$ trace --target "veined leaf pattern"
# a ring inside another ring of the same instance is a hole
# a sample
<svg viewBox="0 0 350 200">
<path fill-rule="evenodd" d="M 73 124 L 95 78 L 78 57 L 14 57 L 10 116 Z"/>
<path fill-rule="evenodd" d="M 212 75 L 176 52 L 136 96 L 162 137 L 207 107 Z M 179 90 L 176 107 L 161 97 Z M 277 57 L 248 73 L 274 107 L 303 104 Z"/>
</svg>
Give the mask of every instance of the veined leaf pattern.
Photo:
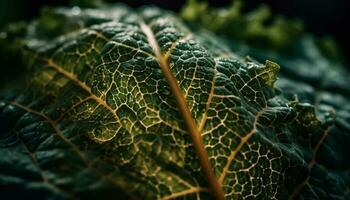
<svg viewBox="0 0 350 200">
<path fill-rule="evenodd" d="M 171 12 L 152 7 L 146 7 L 135 10 L 119 4 L 93 9 L 80 10 L 61 8 L 47 10 L 43 17 L 29 25 L 25 37 L 21 39 L 24 57 L 28 70 L 26 84 L 3 90 L 0 102 L 0 117 L 5 122 L 1 129 L 0 145 L 0 185 L 9 192 L 24 191 L 13 195 L 24 195 L 39 198 L 71 199 L 92 198 L 107 199 L 117 195 L 132 199 L 211 199 L 210 189 L 193 144 L 188 127 L 162 69 L 166 65 L 177 82 L 205 148 L 207 156 L 218 182 L 222 187 L 226 199 L 279 199 L 303 197 L 316 192 L 312 181 L 340 180 L 330 195 L 341 198 L 349 194 L 348 179 L 342 179 L 332 171 L 327 172 L 327 166 L 318 163 L 318 155 L 332 130 L 338 130 L 334 124 L 336 112 L 330 106 L 316 107 L 299 101 L 297 97 L 290 98 L 288 91 L 281 91 L 274 86 L 280 66 L 269 60 L 263 64 L 241 56 L 242 50 L 234 51 L 230 44 L 220 43 L 221 38 L 210 34 L 203 34 L 188 27 Z M 53 20 L 58 27 L 47 27 L 45 20 Z M 327 144 L 325 148 L 332 150 L 337 147 Z M 318 179 L 323 175 L 328 175 L 329 179 Z"/>
</svg>

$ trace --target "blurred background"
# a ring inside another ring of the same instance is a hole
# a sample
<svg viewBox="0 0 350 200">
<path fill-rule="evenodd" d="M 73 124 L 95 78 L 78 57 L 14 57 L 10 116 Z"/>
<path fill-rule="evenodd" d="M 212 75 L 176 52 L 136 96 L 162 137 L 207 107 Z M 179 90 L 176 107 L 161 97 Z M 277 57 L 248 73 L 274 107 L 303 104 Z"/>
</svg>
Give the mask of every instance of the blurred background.
<svg viewBox="0 0 350 200">
<path fill-rule="evenodd" d="M 350 9 L 350 0 L 290 0 L 286 1 L 276 0 L 245 0 L 246 8 L 248 10 L 255 8 L 258 4 L 265 3 L 276 13 L 284 15 L 288 17 L 301 19 L 303 20 L 308 31 L 320 36 L 332 36 L 337 42 L 340 48 L 345 55 L 348 64 L 349 63 L 350 53 L 350 31 L 348 22 Z M 37 0 L 33 1 L 19 0 L 0 0 L 0 27 L 10 22 L 21 20 L 29 20 L 39 15 L 40 9 L 44 6 L 67 6 L 71 4 L 73 0 Z M 173 0 L 169 1 L 165 0 L 127 0 L 117 1 L 114 2 L 123 2 L 132 7 L 137 7 L 143 5 L 155 4 L 160 7 L 176 11 L 180 10 L 187 0 Z M 213 6 L 221 7 L 230 5 L 231 1 L 229 0 L 207 0 L 208 3 Z M 75 0 L 76 2 L 80 0 Z"/>
</svg>

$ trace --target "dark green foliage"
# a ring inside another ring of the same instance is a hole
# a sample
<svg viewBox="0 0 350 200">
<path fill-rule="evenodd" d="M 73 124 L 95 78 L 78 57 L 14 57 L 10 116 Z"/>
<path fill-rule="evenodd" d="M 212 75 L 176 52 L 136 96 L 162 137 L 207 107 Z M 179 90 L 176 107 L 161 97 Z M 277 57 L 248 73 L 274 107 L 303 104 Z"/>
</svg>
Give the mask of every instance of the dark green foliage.
<svg viewBox="0 0 350 200">
<path fill-rule="evenodd" d="M 350 132 L 350 86 L 349 74 L 339 63 L 325 57 L 313 38 L 300 32 L 280 43 L 269 35 L 259 36 L 261 40 L 269 38 L 266 43 L 255 46 L 243 38 L 245 29 L 238 38 L 232 38 L 230 32 L 214 33 L 229 28 L 221 25 L 210 31 L 197 17 L 191 18 L 185 16 L 185 23 L 176 14 L 153 7 L 144 7 L 136 10 L 117 4 L 103 5 L 95 9 L 63 8 L 46 9 L 40 18 L 30 23 L 10 40 L 6 38 L 0 39 L 2 51 L 15 47 L 14 52 L 24 61 L 13 66 L 11 70 L 21 69 L 25 81 L 14 81 L 2 88 L 0 102 L 0 192 L 18 199 L 32 197 L 38 199 L 128 199 L 168 199 L 176 197 L 180 199 L 211 199 L 210 194 L 183 120 L 179 114 L 175 100 L 161 71 L 159 61 L 140 26 L 144 22 L 151 30 L 186 99 L 195 121 L 202 134 L 202 139 L 216 175 L 224 190 L 227 199 L 349 199 L 350 176 L 349 172 Z M 292 44 L 293 48 L 288 54 L 278 52 Z"/>
</svg>

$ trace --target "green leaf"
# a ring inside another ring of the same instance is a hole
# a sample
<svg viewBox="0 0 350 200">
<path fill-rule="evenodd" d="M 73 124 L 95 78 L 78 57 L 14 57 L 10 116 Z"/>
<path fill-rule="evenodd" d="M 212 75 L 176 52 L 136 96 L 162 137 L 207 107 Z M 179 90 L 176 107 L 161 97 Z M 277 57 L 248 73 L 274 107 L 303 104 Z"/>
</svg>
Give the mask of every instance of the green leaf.
<svg viewBox="0 0 350 200">
<path fill-rule="evenodd" d="M 18 36 L 16 44 L 21 43 L 23 61 L 26 65 L 25 82 L 16 82 L 2 90 L 0 100 L 0 193 L 16 198 L 57 199 L 109 199 L 119 197 L 123 199 L 205 199 L 220 198 L 220 188 L 227 199 L 304 199 L 348 199 L 350 184 L 348 147 L 350 126 L 349 81 L 347 72 L 340 67 L 333 67 L 319 52 L 312 39 L 300 40 L 300 52 L 289 57 L 258 49 L 187 25 L 173 13 L 153 7 L 145 7 L 135 10 L 119 4 L 101 6 L 95 9 L 59 8 L 45 10 L 42 16 L 28 25 L 24 36 Z M 281 66 L 271 61 L 261 64 L 253 59 L 262 60 L 276 60 Z"/>
<path fill-rule="evenodd" d="M 258 46 L 262 47 L 266 50 L 276 50 L 282 52 L 288 52 L 293 44 L 303 34 L 303 25 L 301 21 L 294 19 L 287 19 L 282 16 L 274 16 L 269 8 L 264 3 L 248 13 L 243 11 L 245 1 L 237 0 L 232 1 L 232 6 L 225 8 L 212 8 L 205 2 L 194 0 L 188 0 L 188 2 L 181 11 L 181 17 L 192 26 L 197 28 L 211 31 L 219 35 L 223 35 L 243 41 L 253 46 Z"/>
</svg>

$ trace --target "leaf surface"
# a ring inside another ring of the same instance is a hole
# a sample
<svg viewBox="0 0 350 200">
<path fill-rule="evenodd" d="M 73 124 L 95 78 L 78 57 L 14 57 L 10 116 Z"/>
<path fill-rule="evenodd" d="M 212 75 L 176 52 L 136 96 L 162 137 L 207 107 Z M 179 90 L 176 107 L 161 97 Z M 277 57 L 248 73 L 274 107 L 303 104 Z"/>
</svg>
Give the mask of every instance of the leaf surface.
<svg viewBox="0 0 350 200">
<path fill-rule="evenodd" d="M 211 199 L 208 182 L 191 136 L 190 130 L 178 102 L 179 94 L 185 102 L 194 125 L 199 134 L 214 173 L 225 194 L 226 199 L 250 199 L 323 198 L 346 199 L 349 195 L 349 175 L 346 170 L 349 164 L 345 141 L 349 141 L 349 119 L 347 77 L 331 83 L 332 77 L 327 78 L 318 93 L 312 85 L 312 76 L 317 80 L 322 76 L 313 74 L 324 66 L 322 62 L 315 63 L 315 69 L 306 74 L 303 63 L 320 58 L 294 59 L 259 51 L 253 48 L 247 53 L 243 44 L 235 45 L 235 41 L 187 26 L 173 13 L 152 6 L 133 10 L 121 4 L 103 6 L 95 9 L 58 8 L 45 10 L 42 17 L 28 25 L 24 38 L 18 38 L 27 70 L 25 83 L 14 84 L 1 92 L 0 109 L 1 128 L 0 149 L 0 191 L 19 197 L 66 199 L 96 198 L 107 199 L 115 196 L 133 199 Z M 271 59 L 282 61 L 282 76 L 275 87 L 279 65 L 268 60 L 263 64 L 248 58 L 243 54 L 253 54 L 260 60 Z M 176 95 L 163 69 L 167 66 L 180 93 Z M 335 76 L 344 77 L 342 69 L 334 69 Z M 330 100 L 331 93 L 337 98 Z"/>
</svg>

